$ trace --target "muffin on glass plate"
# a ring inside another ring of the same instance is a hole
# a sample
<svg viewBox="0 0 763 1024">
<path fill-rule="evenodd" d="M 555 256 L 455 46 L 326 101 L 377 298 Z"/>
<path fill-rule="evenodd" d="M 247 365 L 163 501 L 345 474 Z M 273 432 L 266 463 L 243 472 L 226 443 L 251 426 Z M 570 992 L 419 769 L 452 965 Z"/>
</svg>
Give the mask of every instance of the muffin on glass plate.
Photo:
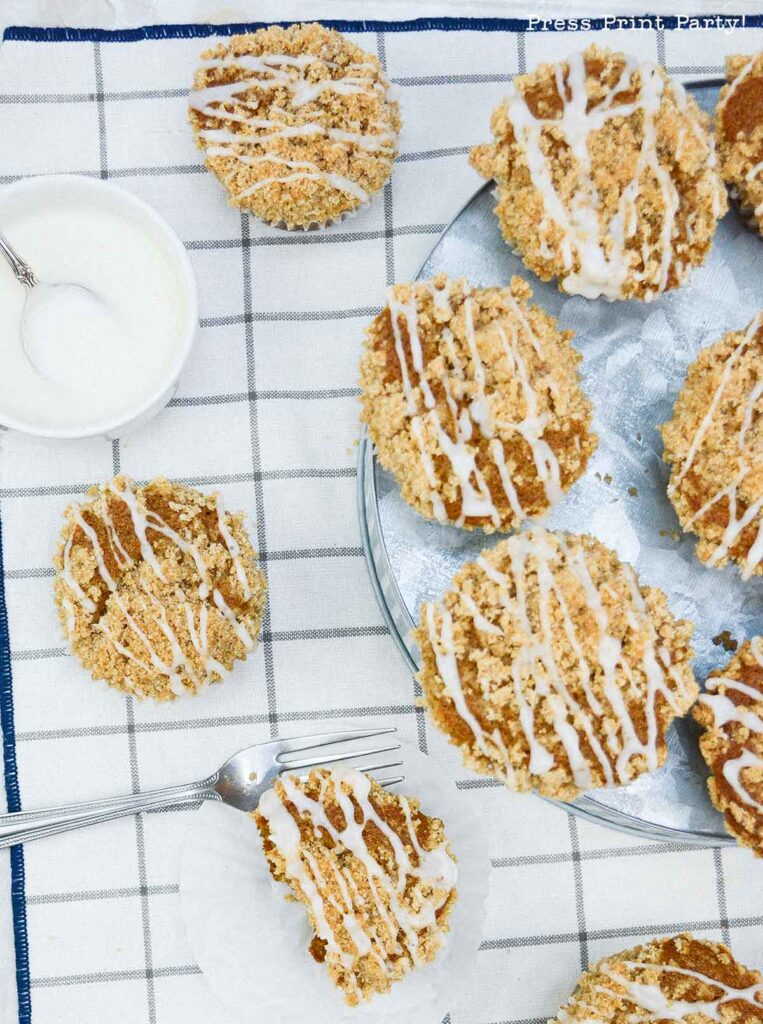
<svg viewBox="0 0 763 1024">
<path fill-rule="evenodd" d="M 684 530 L 698 534 L 697 557 L 707 565 L 720 567 L 733 560 L 741 569 L 742 580 L 763 573 L 763 376 L 763 314 L 758 314 L 744 331 L 729 332 L 721 340 L 702 350 L 690 367 L 674 407 L 672 418 L 660 428 L 664 443 L 664 460 L 672 466 L 668 494 Z"/>
<path fill-rule="evenodd" d="M 742 213 L 759 233 L 763 233 L 763 52 L 754 55 L 726 57 L 727 84 L 721 91 L 716 110 L 716 136 L 721 175 L 730 187 L 732 195 L 738 202 Z"/>
<path fill-rule="evenodd" d="M 163 701 L 201 691 L 208 683 L 220 681 L 231 669 L 236 659 L 244 659 L 254 649 L 259 633 L 267 588 L 240 514 L 226 513 L 219 495 L 207 495 L 159 477 L 140 487 L 127 477 L 119 475 L 107 483 L 90 489 L 84 502 L 68 506 L 55 563 L 54 595 L 64 631 L 73 651 L 91 675 L 126 693 Z"/>
<path fill-rule="evenodd" d="M 694 718 L 705 730 L 700 740 L 700 749 L 711 771 L 708 787 L 713 804 L 723 814 L 728 831 L 743 845 L 751 847 L 758 856 L 763 856 L 763 639 L 755 637 L 742 645 L 724 669 L 712 673 L 705 684 L 707 692 L 701 695 L 694 710 Z"/>
<path fill-rule="evenodd" d="M 495 142 L 472 148 L 471 163 L 483 177 L 497 181 L 497 214 L 505 239 L 542 280 L 557 278 L 562 291 L 591 298 L 652 300 L 661 292 L 681 285 L 690 269 L 706 259 L 718 219 L 727 209 L 726 191 L 715 167 L 715 155 L 708 130 L 709 120 L 683 88 L 656 65 L 592 46 L 558 64 L 541 64 L 534 72 L 514 78 L 507 99 L 492 113 L 491 126 Z"/>
<path fill-rule="evenodd" d="M 446 938 L 450 913 L 456 899 L 457 867 L 440 819 L 421 813 L 417 800 L 385 791 L 373 778 L 353 769 L 315 769 L 306 779 L 283 775 L 262 798 L 253 816 L 257 823 L 272 877 L 289 885 L 295 899 L 306 905 L 314 936 L 308 949 L 317 962 L 325 963 L 331 978 L 349 1005 L 356 1005 L 384 991 L 414 968 L 433 960 Z"/>
<path fill-rule="evenodd" d="M 590 429 L 592 408 L 580 385 L 577 369 L 581 356 L 571 345 L 572 332 L 558 330 L 555 320 L 538 307 L 529 305 L 530 287 L 517 276 L 507 288 L 474 289 L 463 279 L 452 281 L 442 275 L 430 281 L 396 285 L 388 291 L 388 304 L 368 328 L 360 372 L 364 418 L 382 465 L 396 476 L 403 498 L 419 513 L 438 522 L 490 531 L 512 529 L 525 519 L 543 514 L 583 473 L 598 441 Z"/>
<path fill-rule="evenodd" d="M 667 754 L 665 735 L 674 718 L 689 711 L 699 691 L 690 667 L 692 624 L 674 619 L 661 590 L 641 586 L 632 567 L 619 561 L 616 554 L 595 538 L 536 529 L 507 538 L 460 569 L 442 600 L 423 604 L 416 634 L 423 665 L 418 677 L 432 720 L 462 752 L 466 764 L 480 772 L 496 776 L 515 791 L 536 790 L 543 795 L 568 801 L 587 789 L 625 785 L 662 764 Z"/>
<path fill-rule="evenodd" d="M 761 1024 L 763 1020 L 763 975 L 739 964 L 724 944 L 695 938 L 687 933 L 673 937 L 658 939 L 601 960 L 582 975 L 574 992 L 550 1024 L 646 1024 L 657 1021 L 718 1022 L 722 1024 Z"/>
<path fill-rule="evenodd" d="M 368 202 L 390 176 L 400 127 L 399 109 L 377 57 L 358 48 L 339 33 L 318 24 L 296 24 L 285 28 L 273 26 L 223 42 L 204 52 L 189 97 L 189 116 L 198 147 L 205 151 L 207 165 L 227 189 L 230 202 L 275 226 L 307 228 L 331 223 Z"/>
</svg>

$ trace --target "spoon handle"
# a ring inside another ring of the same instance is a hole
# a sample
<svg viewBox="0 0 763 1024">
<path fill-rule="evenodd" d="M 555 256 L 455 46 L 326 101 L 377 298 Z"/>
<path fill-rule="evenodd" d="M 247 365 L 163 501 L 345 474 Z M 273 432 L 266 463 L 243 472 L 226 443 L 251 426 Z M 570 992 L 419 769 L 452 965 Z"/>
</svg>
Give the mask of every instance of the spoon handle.
<svg viewBox="0 0 763 1024">
<path fill-rule="evenodd" d="M 30 288 L 35 286 L 37 282 L 35 275 L 31 268 L 13 248 L 5 236 L 0 233 L 0 250 L 7 260 L 17 280 L 22 284 Z"/>
</svg>

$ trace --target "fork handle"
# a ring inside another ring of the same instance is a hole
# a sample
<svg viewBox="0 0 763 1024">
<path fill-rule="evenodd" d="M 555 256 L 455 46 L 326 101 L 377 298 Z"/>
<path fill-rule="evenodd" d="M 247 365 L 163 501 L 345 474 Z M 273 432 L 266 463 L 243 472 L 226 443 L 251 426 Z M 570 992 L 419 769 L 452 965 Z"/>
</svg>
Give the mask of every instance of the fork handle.
<svg viewBox="0 0 763 1024">
<path fill-rule="evenodd" d="M 213 787 L 218 777 L 214 776 L 198 782 L 114 798 L 103 799 L 31 811 L 24 811 L 0 815 L 0 848 L 4 848 L 144 811 L 180 806 L 203 799 L 221 799 Z"/>
</svg>

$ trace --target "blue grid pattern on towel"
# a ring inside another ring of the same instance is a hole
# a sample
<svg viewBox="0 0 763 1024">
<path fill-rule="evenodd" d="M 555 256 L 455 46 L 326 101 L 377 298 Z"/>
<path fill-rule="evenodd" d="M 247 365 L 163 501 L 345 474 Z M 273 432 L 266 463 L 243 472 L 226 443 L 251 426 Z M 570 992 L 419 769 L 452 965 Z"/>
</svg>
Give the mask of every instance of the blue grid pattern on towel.
<svg viewBox="0 0 763 1024">
<path fill-rule="evenodd" d="M 103 44 L 222 36 L 254 30 L 263 26 L 257 23 L 222 25 L 189 24 L 161 25 L 119 30 L 11 27 L 5 29 L 4 40 L 29 43 L 78 42 L 95 44 L 97 91 L 92 98 L 99 106 L 99 120 L 104 121 L 104 105 L 111 98 L 104 92 L 98 47 Z M 368 21 L 329 21 L 324 23 L 345 32 L 375 35 L 379 53 L 384 53 L 384 36 L 388 33 L 429 31 L 507 33 L 516 35 L 519 54 L 519 71 L 525 70 L 524 34 L 535 31 L 535 27 L 526 19 L 424 18 L 406 22 Z M 13 811 L 21 808 L 17 769 L 11 653 L 3 565 L 3 533 L 0 519 L 0 723 L 3 735 L 4 778 L 8 810 Z M 14 929 L 19 1024 L 31 1024 L 32 1010 L 23 848 L 17 847 L 11 854 L 11 893 Z M 593 930 L 587 927 L 582 906 L 581 864 L 588 855 L 580 850 L 575 819 L 570 819 L 571 854 L 539 854 L 536 859 L 540 862 L 549 857 L 570 858 L 574 868 L 579 930 L 575 933 L 546 936 L 548 943 L 573 940 L 579 943 L 581 967 L 588 963 L 588 941 L 606 937 L 607 929 Z M 676 927 L 719 927 L 726 938 L 730 928 L 718 853 L 718 920 L 674 923 Z M 678 18 L 662 17 L 659 29 L 655 27 L 657 53 L 664 63 L 665 45 L 663 32 L 680 28 Z M 720 67 L 701 65 L 682 65 L 668 70 L 688 74 L 719 73 Z M 150 993 L 153 977 L 162 975 L 148 964 L 144 973 L 149 987 L 149 1022 L 158 1020 Z M 533 863 L 532 857 L 494 859 L 494 867 L 509 867 Z M 744 28 L 763 28 L 762 15 L 746 15 Z M 103 158 L 99 174 L 103 177 L 120 177 L 119 171 L 111 172 Z M 650 926 L 616 933 L 625 935 L 652 934 Z M 11 182 L 24 175 L 3 175 L 2 157 L 0 153 L 0 182 Z M 628 853 L 635 856 L 648 855 L 652 847 L 631 847 Z M 25 102 L 17 96 L 0 93 L 0 103 Z M 150 887 L 142 875 L 139 895 L 146 901 Z M 605 27 L 604 18 L 591 18 L 590 28 L 595 31 Z M 115 441 L 113 458 L 115 472 L 120 468 L 119 443 Z M 375 309 L 346 310 L 347 315 L 371 315 Z M 5 497 L 22 496 L 23 488 L 8 488 Z M 85 488 L 64 488 L 60 493 L 72 494 Z M 127 733 L 135 734 L 135 721 L 129 720 Z M 463 783 L 463 789 L 478 785 L 476 781 Z M 192 964 L 176 973 L 192 973 Z M 257 400 L 258 396 L 250 391 L 248 401 Z M 210 483 L 223 482 L 223 478 L 209 478 Z M 537 1024 L 531 1020 L 512 1024 Z M 543 31 L 557 31 L 553 24 Z M 256 469 L 249 477 L 256 482 Z M 64 103 L 77 97 L 62 97 Z M 310 244 L 312 239 L 295 239 Z M 499 949 L 504 940 L 495 940 Z M 739 919 L 739 926 L 750 923 Z M 183 399 L 176 399 L 174 404 L 182 404 Z M 249 310 L 248 323 L 254 318 Z M 50 101 L 50 95 L 38 99 Z M 385 231 L 391 231 L 389 224 L 385 224 Z M 353 238 L 363 237 L 355 231 Z M 415 152 L 408 159 L 417 159 Z M 429 225 L 433 229 L 442 225 Z"/>
</svg>

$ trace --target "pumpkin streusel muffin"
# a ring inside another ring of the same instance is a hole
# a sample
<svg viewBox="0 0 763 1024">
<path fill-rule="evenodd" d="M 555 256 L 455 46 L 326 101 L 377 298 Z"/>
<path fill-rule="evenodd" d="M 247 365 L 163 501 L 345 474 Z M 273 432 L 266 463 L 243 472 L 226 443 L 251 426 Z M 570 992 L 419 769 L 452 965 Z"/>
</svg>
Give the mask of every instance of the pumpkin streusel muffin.
<svg viewBox="0 0 763 1024">
<path fill-rule="evenodd" d="M 267 587 L 240 515 L 227 513 L 218 494 L 210 496 L 159 477 L 141 487 L 125 476 L 118 476 L 106 484 L 89 489 L 85 502 L 68 506 L 55 563 L 55 598 L 64 631 L 76 656 L 94 677 L 134 696 L 170 700 L 187 692 L 196 694 L 209 683 L 220 681 L 238 659 L 245 659 L 257 643 Z"/>
<path fill-rule="evenodd" d="M 690 268 L 705 261 L 718 218 L 727 210 L 725 189 L 715 167 L 715 157 L 708 129 L 709 119 L 680 85 L 656 65 L 593 46 L 557 65 L 541 64 L 534 72 L 514 78 L 507 99 L 492 113 L 491 126 L 495 142 L 471 149 L 471 163 L 483 177 L 497 181 L 497 213 L 505 239 L 542 280 L 558 279 L 561 290 L 591 298 L 650 300 L 683 282 Z"/>
<path fill-rule="evenodd" d="M 590 431 L 592 407 L 581 388 L 577 368 L 581 355 L 569 344 L 573 332 L 558 330 L 554 319 L 537 306 L 528 306 L 531 288 L 517 276 L 507 288 L 472 289 L 464 279 L 450 281 L 442 274 L 431 281 L 397 285 L 388 291 L 388 304 L 368 328 L 361 366 L 362 413 L 382 465 L 396 475 L 404 499 L 423 516 L 467 528 L 510 530 L 526 518 L 541 515 L 582 475 L 598 440 Z"/>
<path fill-rule="evenodd" d="M 756 637 L 742 645 L 724 669 L 712 673 L 706 683 L 706 693 L 701 694 L 694 710 L 694 718 L 705 730 L 700 741 L 700 749 L 712 773 L 707 783 L 713 804 L 724 816 L 727 829 L 741 844 L 751 847 L 758 856 L 763 856 L 763 639 Z"/>
<path fill-rule="evenodd" d="M 711 1021 L 721 1024 L 761 1024 L 763 1020 L 763 977 L 758 971 L 746 968 L 736 961 L 728 947 L 720 943 L 697 939 L 687 933 L 668 938 L 655 939 L 645 944 L 602 959 L 582 975 L 573 994 L 549 1024 L 643 1024 L 660 1021 L 686 1021 L 695 1024 Z"/>
<path fill-rule="evenodd" d="M 418 677 L 433 721 L 462 752 L 465 763 L 477 771 L 499 777 L 509 788 L 567 800 L 593 788 L 623 785 L 663 763 L 667 753 L 665 734 L 675 716 L 687 713 L 699 692 L 690 667 L 692 624 L 674 619 L 661 590 L 641 586 L 633 569 L 597 539 L 537 529 L 511 536 L 460 569 L 442 600 L 423 604 L 417 636 L 423 665 Z"/>
<path fill-rule="evenodd" d="M 377 57 L 358 48 L 337 32 L 317 24 L 298 24 L 285 28 L 274 26 L 234 37 L 204 52 L 189 97 L 189 116 L 198 147 L 206 151 L 206 164 L 226 187 L 231 202 L 273 225 L 304 228 L 324 225 L 359 207 L 381 188 L 391 174 L 400 126 L 399 110 Z"/>
<path fill-rule="evenodd" d="M 721 174 L 739 203 L 741 212 L 759 232 L 763 234 L 763 52 L 754 55 L 726 57 L 727 84 L 721 91 L 716 110 L 716 136 Z"/>
<path fill-rule="evenodd" d="M 352 769 L 316 769 L 305 779 L 283 775 L 261 799 L 253 816 L 260 830 L 271 874 L 291 887 L 293 898 L 305 904 L 315 934 L 308 949 L 316 961 L 325 963 L 331 978 L 349 1005 L 357 1005 L 378 992 L 385 992 L 412 969 L 433 960 L 446 939 L 449 916 L 456 899 L 457 868 L 440 819 L 423 814 L 416 799 L 388 793 L 369 776 Z"/>
<path fill-rule="evenodd" d="M 683 529 L 699 535 L 695 554 L 708 566 L 723 566 L 730 560 L 740 565 L 743 580 L 763 573 L 763 314 L 758 314 L 744 331 L 730 332 L 716 343 L 702 350 L 691 366 L 674 407 L 672 418 L 660 428 L 665 447 L 663 458 L 672 467 L 668 493 Z"/>
</svg>

